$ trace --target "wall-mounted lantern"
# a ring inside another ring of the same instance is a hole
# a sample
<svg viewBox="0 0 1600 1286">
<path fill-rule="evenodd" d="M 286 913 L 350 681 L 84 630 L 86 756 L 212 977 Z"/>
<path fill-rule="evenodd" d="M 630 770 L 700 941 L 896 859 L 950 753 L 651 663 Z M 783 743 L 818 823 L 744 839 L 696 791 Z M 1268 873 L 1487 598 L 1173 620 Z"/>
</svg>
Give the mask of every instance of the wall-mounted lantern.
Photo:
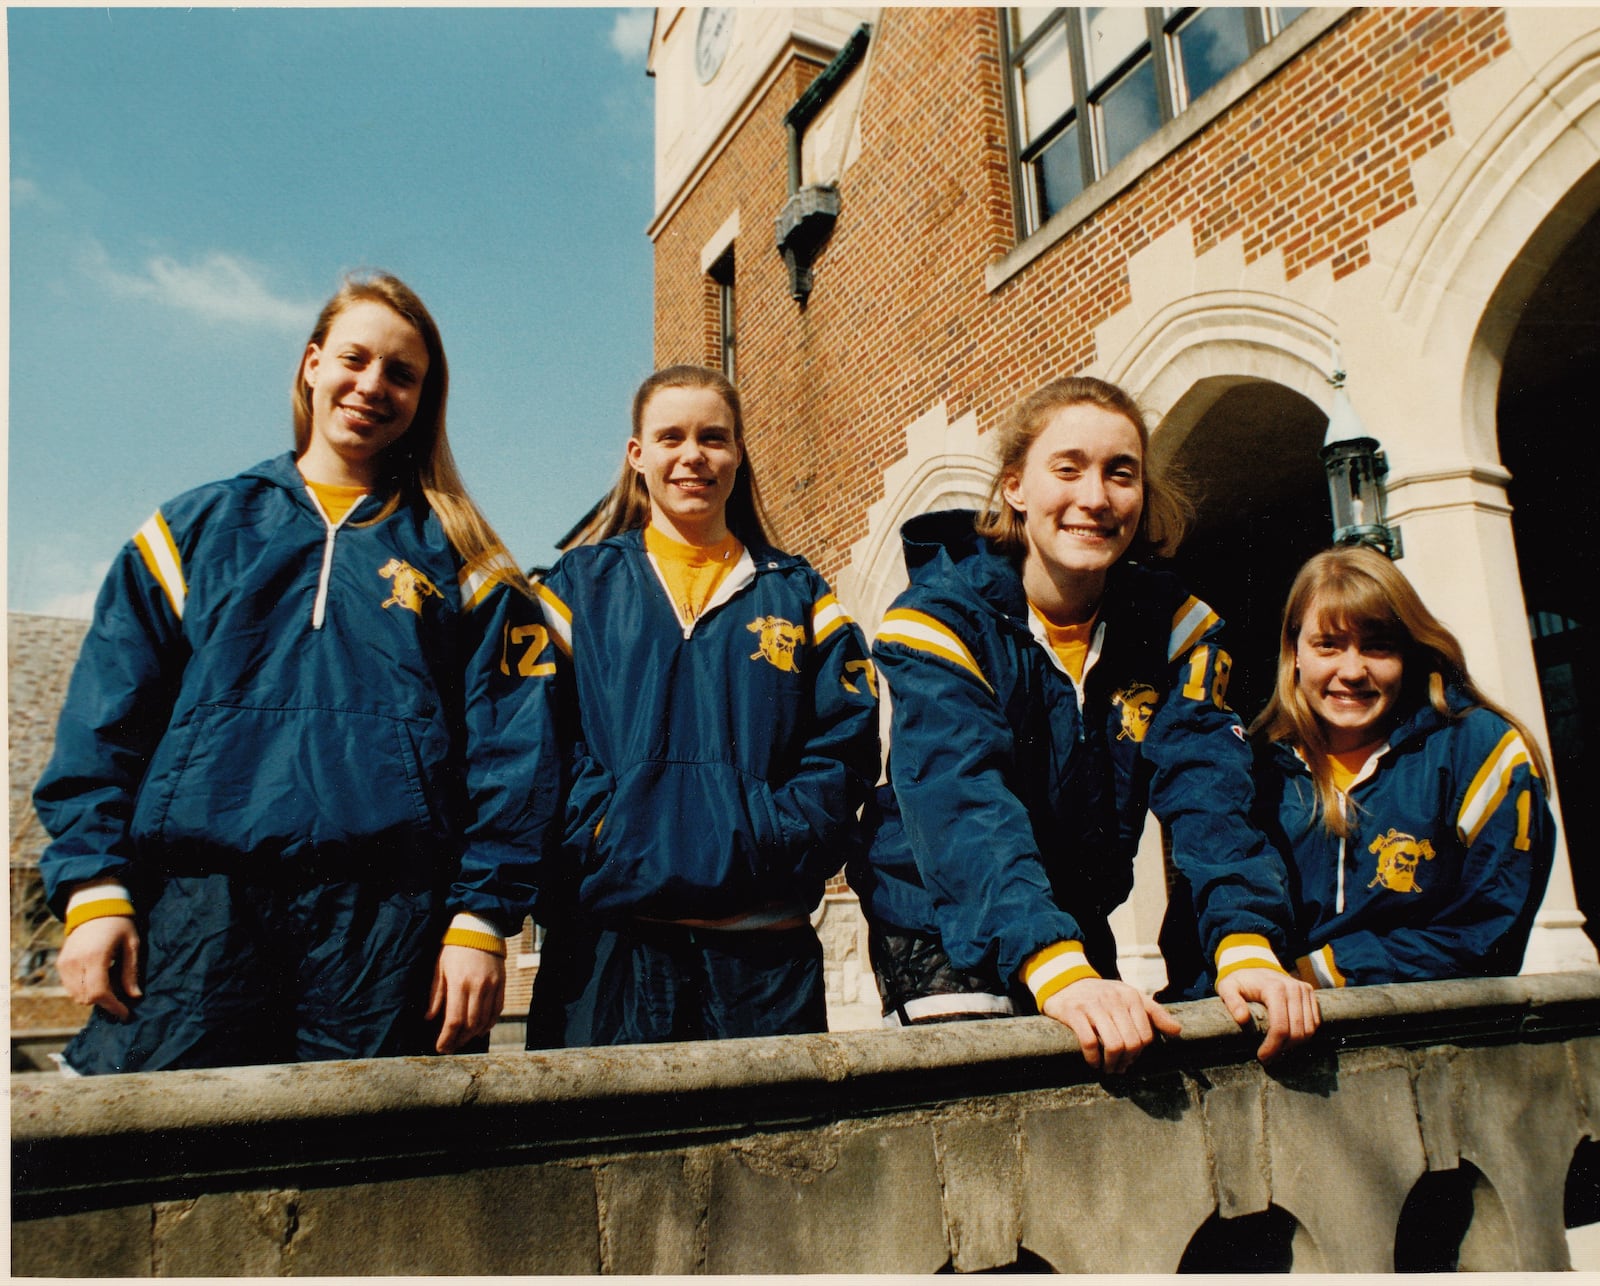
<svg viewBox="0 0 1600 1286">
<path fill-rule="evenodd" d="M 1335 390 L 1325 440 L 1319 454 L 1329 481 L 1333 528 L 1333 542 L 1337 545 L 1363 544 L 1379 550 L 1392 559 L 1399 559 L 1403 554 L 1400 532 L 1385 524 L 1385 489 L 1382 481 L 1389 469 L 1380 443 L 1368 434 L 1344 388 L 1345 372 L 1336 365 L 1329 382 Z"/>
</svg>

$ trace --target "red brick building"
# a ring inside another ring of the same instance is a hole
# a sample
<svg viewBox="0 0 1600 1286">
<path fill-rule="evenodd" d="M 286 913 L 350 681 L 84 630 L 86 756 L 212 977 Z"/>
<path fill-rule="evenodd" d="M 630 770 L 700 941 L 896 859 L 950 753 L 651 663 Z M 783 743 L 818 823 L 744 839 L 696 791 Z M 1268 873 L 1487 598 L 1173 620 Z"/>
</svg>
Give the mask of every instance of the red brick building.
<svg viewBox="0 0 1600 1286">
<path fill-rule="evenodd" d="M 896 529 L 911 514 L 981 500 L 992 470 L 985 436 L 1012 402 L 1054 376 L 1084 371 L 1123 383 L 1151 413 L 1154 450 L 1184 467 L 1201 499 L 1201 521 L 1179 561 L 1187 578 L 1236 628 L 1235 706 L 1253 715 L 1269 685 L 1277 617 L 1292 571 L 1331 537 L 1327 483 L 1319 458 L 1340 367 L 1352 406 L 1387 454 L 1388 520 L 1403 536 L 1402 569 L 1465 643 L 1475 676 L 1549 739 L 1583 903 L 1596 906 L 1583 744 L 1595 741 L 1594 591 L 1562 570 L 1596 540 L 1595 503 L 1585 482 L 1594 434 L 1555 433 L 1564 418 L 1587 426 L 1584 378 L 1600 347 L 1600 10 L 783 8 L 658 9 L 650 62 L 657 89 L 655 360 L 731 364 L 745 399 L 752 458 L 783 541 L 818 565 L 869 632 L 903 583 Z M 1147 841 L 1134 898 L 1116 923 L 1132 978 L 1159 977 L 1153 941 L 1164 897 L 1157 846 Z M 1592 962 L 1563 857 L 1540 921 L 1528 967 Z"/>
</svg>

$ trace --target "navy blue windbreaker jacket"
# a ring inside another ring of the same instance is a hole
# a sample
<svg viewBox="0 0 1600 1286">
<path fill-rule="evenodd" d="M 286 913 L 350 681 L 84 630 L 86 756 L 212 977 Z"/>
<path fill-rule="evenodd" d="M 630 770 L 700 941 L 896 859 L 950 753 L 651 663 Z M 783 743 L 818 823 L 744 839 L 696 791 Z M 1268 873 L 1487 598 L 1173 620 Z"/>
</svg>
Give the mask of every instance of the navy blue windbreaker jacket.
<svg viewBox="0 0 1600 1286">
<path fill-rule="evenodd" d="M 70 885 L 111 875 L 138 894 L 163 874 L 234 873 L 268 879 L 294 872 L 358 880 L 364 870 L 408 872 L 452 887 L 447 906 L 514 932 L 533 902 L 538 862 L 561 795 L 553 738 L 553 651 L 537 605 L 484 570 L 466 571 L 425 501 L 404 502 L 382 522 L 362 527 L 382 503 L 368 495 L 331 531 L 287 453 L 225 481 L 191 490 L 161 508 L 120 552 L 103 585 L 62 712 L 53 756 L 34 794 L 37 812 L 53 839 L 39 862 L 50 904 L 61 915 Z"/>
<path fill-rule="evenodd" d="M 1110 571 L 1080 692 L 1032 623 L 1018 566 L 975 533 L 970 511 L 925 514 L 906 523 L 902 535 L 911 584 L 886 615 L 872 647 L 891 703 L 890 785 L 877 791 L 868 861 L 850 877 L 872 919 L 912 931 L 938 934 L 953 965 L 968 972 L 994 970 L 1008 987 L 1030 954 L 1061 941 L 1078 941 L 1097 972 L 1115 977 L 1115 950 L 1106 918 L 1127 896 L 1147 807 L 1172 829 L 1174 859 L 1190 875 L 1212 958 L 1236 947 L 1242 934 L 1281 951 L 1290 919 L 1284 867 L 1248 820 L 1252 796 L 1248 749 L 1239 720 L 1223 703 L 1229 660 L 1218 644 L 1221 620 L 1168 574 L 1124 561 Z"/>
<path fill-rule="evenodd" d="M 765 547 L 749 547 L 697 620 L 682 623 L 636 530 L 567 552 L 537 589 L 571 666 L 563 724 L 573 776 L 566 812 L 566 892 L 587 915 L 614 921 L 748 918 L 768 907 L 777 915 L 811 910 L 858 840 L 857 813 L 879 771 L 876 678 L 862 636 L 821 578 L 803 559 Z"/>
<path fill-rule="evenodd" d="M 1348 788 L 1352 834 L 1344 839 L 1327 831 L 1316 815 L 1312 776 L 1301 756 L 1283 742 L 1264 746 L 1258 757 L 1258 816 L 1273 842 L 1289 857 L 1297 940 L 1293 945 L 1302 976 L 1322 987 L 1516 974 L 1550 873 L 1556 831 L 1544 787 L 1521 736 L 1501 716 L 1480 707 L 1448 719 L 1426 704 L 1390 737 L 1387 747 Z M 1464 696 L 1453 690 L 1446 695 L 1452 711 L 1467 710 Z"/>
</svg>

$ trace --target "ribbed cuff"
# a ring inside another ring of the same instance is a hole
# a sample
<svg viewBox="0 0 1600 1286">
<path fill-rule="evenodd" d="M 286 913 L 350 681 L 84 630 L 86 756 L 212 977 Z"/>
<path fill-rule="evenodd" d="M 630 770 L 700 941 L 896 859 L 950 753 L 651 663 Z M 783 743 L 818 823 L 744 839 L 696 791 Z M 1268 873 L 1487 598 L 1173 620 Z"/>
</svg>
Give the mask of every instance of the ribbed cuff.
<svg viewBox="0 0 1600 1286">
<path fill-rule="evenodd" d="M 1218 983 L 1233 972 L 1249 968 L 1266 968 L 1282 973 L 1286 973 L 1265 937 L 1255 934 L 1231 934 L 1223 939 L 1216 952 L 1216 974 Z"/>
<path fill-rule="evenodd" d="M 471 947 L 504 958 L 507 953 L 504 939 L 497 926 L 479 917 L 463 912 L 455 915 L 443 938 L 442 945 Z"/>
<path fill-rule="evenodd" d="M 64 934 L 69 934 L 84 923 L 94 919 L 116 916 L 133 917 L 134 911 L 129 890 L 113 880 L 100 880 L 80 888 L 69 897 L 66 907 Z"/>
<path fill-rule="evenodd" d="M 1066 940 L 1041 949 L 1027 957 L 1022 963 L 1021 978 L 1033 994 L 1036 1004 L 1041 1011 L 1046 1001 L 1070 984 L 1085 978 L 1099 978 L 1099 974 L 1088 962 L 1080 942 L 1073 940 Z"/>
<path fill-rule="evenodd" d="M 1305 956 L 1301 957 L 1296 961 L 1296 975 L 1318 989 L 1331 989 L 1342 988 L 1348 985 L 1346 980 L 1336 967 L 1331 945 L 1326 945 Z"/>
</svg>

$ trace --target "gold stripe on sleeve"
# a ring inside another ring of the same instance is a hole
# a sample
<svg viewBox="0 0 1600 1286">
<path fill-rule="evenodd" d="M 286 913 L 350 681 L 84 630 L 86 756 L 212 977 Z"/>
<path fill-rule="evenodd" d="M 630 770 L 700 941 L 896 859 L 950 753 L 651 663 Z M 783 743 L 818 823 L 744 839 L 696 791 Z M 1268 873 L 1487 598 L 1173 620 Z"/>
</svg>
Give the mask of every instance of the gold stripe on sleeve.
<svg viewBox="0 0 1600 1286">
<path fill-rule="evenodd" d="M 1524 742 L 1514 729 L 1508 729 L 1475 775 L 1467 790 L 1457 822 L 1458 833 L 1467 845 L 1473 843 L 1508 791 L 1517 765 L 1531 765 L 1531 757 Z"/>
<path fill-rule="evenodd" d="M 823 596 L 814 606 L 812 616 L 812 636 L 814 644 L 819 644 L 839 629 L 851 622 L 851 618 L 833 594 L 829 593 Z"/>
<path fill-rule="evenodd" d="M 182 620 L 186 598 L 186 584 L 178 551 L 164 518 L 159 510 L 135 533 L 134 541 L 148 570 L 163 590 L 176 617 Z"/>
<path fill-rule="evenodd" d="M 876 637 L 876 641 L 897 643 L 913 650 L 939 657 L 956 665 L 971 674 L 990 692 L 994 691 L 972 654 L 961 639 L 945 625 L 927 614 L 903 608 L 890 611 L 885 617 Z"/>
<path fill-rule="evenodd" d="M 1220 618 L 1209 606 L 1197 598 L 1190 595 L 1174 614 L 1169 644 L 1169 663 L 1186 654 Z"/>
<path fill-rule="evenodd" d="M 560 650 L 568 657 L 572 657 L 571 611 L 563 601 L 543 583 L 535 583 L 533 587 L 542 607 L 544 617 Z"/>
</svg>

